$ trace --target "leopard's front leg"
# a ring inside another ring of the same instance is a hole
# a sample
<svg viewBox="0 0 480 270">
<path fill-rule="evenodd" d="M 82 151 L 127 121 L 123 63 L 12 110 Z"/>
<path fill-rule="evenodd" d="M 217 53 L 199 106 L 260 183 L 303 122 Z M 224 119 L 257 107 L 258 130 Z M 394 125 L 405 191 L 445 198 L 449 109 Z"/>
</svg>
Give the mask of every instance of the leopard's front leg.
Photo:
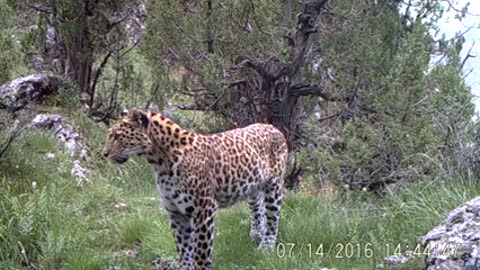
<svg viewBox="0 0 480 270">
<path fill-rule="evenodd" d="M 194 213 L 194 225 L 195 229 L 194 233 L 195 245 L 194 253 L 195 269 L 198 270 L 207 270 L 212 269 L 213 265 L 212 259 L 213 255 L 214 224 L 214 220 L 217 206 L 213 199 L 203 198 L 198 199 L 196 204 L 197 208 Z"/>
<path fill-rule="evenodd" d="M 193 258 L 194 244 L 194 238 L 193 229 L 192 218 L 183 214 L 176 212 L 167 211 L 170 221 L 173 232 L 176 245 L 177 254 L 179 254 L 179 259 L 182 270 L 194 270 L 194 262 Z"/>
</svg>

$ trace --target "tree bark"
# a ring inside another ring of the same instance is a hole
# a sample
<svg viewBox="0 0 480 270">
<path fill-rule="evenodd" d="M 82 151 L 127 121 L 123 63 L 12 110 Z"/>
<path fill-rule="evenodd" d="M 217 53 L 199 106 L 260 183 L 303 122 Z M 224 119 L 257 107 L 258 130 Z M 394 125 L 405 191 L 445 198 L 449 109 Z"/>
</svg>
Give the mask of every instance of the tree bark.
<svg viewBox="0 0 480 270">
<path fill-rule="evenodd" d="M 84 0 L 84 6 L 77 19 L 72 21 L 74 30 L 70 34 L 71 36 L 69 40 L 65 41 L 67 58 L 66 71 L 70 78 L 77 83 L 79 87 L 81 100 L 87 105 L 91 107 L 93 103 L 93 99 L 94 95 L 93 90 L 90 86 L 92 77 L 93 57 L 92 45 L 91 45 L 89 36 L 88 19 L 89 14 L 92 14 L 91 8 L 89 4 L 89 0 Z"/>
<path fill-rule="evenodd" d="M 292 34 L 285 35 L 291 48 L 291 51 L 288 63 L 282 66 L 276 63 L 268 63 L 268 61 L 261 61 L 248 59 L 243 61 L 246 67 L 253 69 L 259 74 L 262 80 L 260 91 L 264 93 L 264 103 L 267 104 L 264 111 L 259 114 L 265 116 L 266 121 L 278 127 L 285 135 L 289 143 L 289 147 L 293 148 L 293 142 L 297 137 L 295 122 L 295 111 L 297 103 L 299 97 L 308 95 L 312 96 L 329 97 L 319 86 L 305 85 L 298 85 L 292 84 L 299 78 L 299 70 L 305 63 L 306 53 L 310 35 L 318 32 L 318 24 L 321 12 L 329 0 L 322 0 L 306 3 L 303 8 L 303 12 L 298 17 L 296 31 Z"/>
</svg>

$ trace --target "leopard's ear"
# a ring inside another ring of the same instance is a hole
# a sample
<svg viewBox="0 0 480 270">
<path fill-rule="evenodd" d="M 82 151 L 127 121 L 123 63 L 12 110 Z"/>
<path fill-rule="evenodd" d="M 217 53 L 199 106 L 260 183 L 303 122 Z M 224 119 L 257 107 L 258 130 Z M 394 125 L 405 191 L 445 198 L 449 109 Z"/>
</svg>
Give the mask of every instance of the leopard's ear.
<svg viewBox="0 0 480 270">
<path fill-rule="evenodd" d="M 131 120 L 143 127 L 146 128 L 148 127 L 150 123 L 150 119 L 148 117 L 145 112 L 142 111 L 137 109 L 134 109 L 129 112 L 129 116 Z"/>
</svg>

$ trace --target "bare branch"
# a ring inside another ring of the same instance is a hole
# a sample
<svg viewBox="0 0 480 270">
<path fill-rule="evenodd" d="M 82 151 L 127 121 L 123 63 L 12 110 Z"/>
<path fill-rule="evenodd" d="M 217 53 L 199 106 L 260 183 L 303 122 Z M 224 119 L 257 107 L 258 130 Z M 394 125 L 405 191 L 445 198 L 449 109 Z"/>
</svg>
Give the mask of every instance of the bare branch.
<svg viewBox="0 0 480 270">
<path fill-rule="evenodd" d="M 112 54 L 110 51 L 105 57 L 99 66 L 94 76 L 94 77 L 91 88 L 91 93 L 95 94 L 96 86 L 100 77 L 103 73 L 105 65 L 107 64 L 108 60 Z"/>
<path fill-rule="evenodd" d="M 2 145 L 2 149 L 0 151 L 0 158 L 1 158 L 15 140 L 16 139 L 20 136 L 19 135 L 23 130 L 23 126 L 21 127 L 19 127 L 12 131 L 12 132 L 9 136 L 6 142 Z"/>
<path fill-rule="evenodd" d="M 261 76 L 268 80 L 272 80 L 273 81 L 277 80 L 279 76 L 275 74 L 270 72 L 266 67 L 266 62 L 268 61 L 261 61 L 253 60 L 248 57 L 245 56 L 241 56 L 237 59 L 241 62 L 236 65 L 239 66 L 244 66 L 242 65 L 249 67 L 253 69 Z"/>
<path fill-rule="evenodd" d="M 187 110 L 204 111 L 212 111 L 216 109 L 210 106 L 202 106 L 195 104 L 184 105 L 180 104 L 175 104 L 173 106 L 181 110 Z"/>
<path fill-rule="evenodd" d="M 158 96 L 158 90 L 160 89 L 160 85 L 158 81 L 156 79 L 151 86 L 150 97 L 148 101 L 145 106 L 145 109 L 148 109 L 153 102 L 154 98 Z"/>
<path fill-rule="evenodd" d="M 453 9 L 455 11 L 463 14 L 467 14 L 473 16 L 480 16 L 480 14 L 476 14 L 468 12 L 467 10 L 467 6 L 465 6 L 461 9 L 456 8 L 450 0 L 444 0 L 449 6 L 449 8 Z"/>
<path fill-rule="evenodd" d="M 111 29 L 117 25 L 120 24 L 129 19 L 129 15 L 126 15 L 121 18 L 115 21 L 110 23 L 109 25 L 109 29 Z"/>
<path fill-rule="evenodd" d="M 470 69 L 470 70 L 466 72 L 464 76 L 462 76 L 462 80 L 463 80 L 469 76 L 473 71 L 473 69 Z"/>
<path fill-rule="evenodd" d="M 335 98 L 330 95 L 332 94 L 326 93 L 324 89 L 317 85 L 303 84 L 298 84 L 300 85 L 295 85 L 291 87 L 290 95 L 296 97 L 310 95 L 314 96 L 318 96 L 328 101 L 346 101 L 346 98 Z"/>
<path fill-rule="evenodd" d="M 304 64 L 308 38 L 312 34 L 318 32 L 318 27 L 317 22 L 321 12 L 327 4 L 328 0 L 319 0 L 321 1 L 310 2 L 304 5 L 304 9 L 302 13 L 298 16 L 297 30 L 288 40 L 289 45 L 293 48 L 290 57 L 290 64 L 284 67 L 284 69 L 280 72 L 279 77 L 283 74 L 287 74 L 291 78 L 296 74 L 300 67 Z"/>
<path fill-rule="evenodd" d="M 123 57 L 136 47 L 139 43 L 140 42 L 134 42 L 136 43 L 132 44 L 132 46 L 127 49 L 123 52 L 121 53 L 120 57 Z"/>
<path fill-rule="evenodd" d="M 344 113 L 343 112 L 339 112 L 341 113 L 338 113 L 331 115 L 318 119 L 318 122 L 322 122 L 326 120 L 332 119 L 340 116 Z"/>
<path fill-rule="evenodd" d="M 475 42 L 473 42 L 472 45 L 469 50 L 467 54 L 463 60 L 460 66 L 460 69 L 461 71 L 469 58 L 474 58 L 477 56 L 472 55 L 471 52 L 475 44 Z"/>
<path fill-rule="evenodd" d="M 225 85 L 230 88 L 233 87 L 245 84 L 248 82 L 246 79 L 238 79 L 240 80 L 236 80 L 229 82 L 228 81 L 223 83 Z M 204 90 L 203 88 L 202 90 Z"/>
<path fill-rule="evenodd" d="M 214 41 L 213 32 L 211 28 L 211 24 L 212 8 L 212 2 L 211 0 L 207 0 L 207 8 L 206 17 L 207 22 L 206 26 L 207 30 L 207 41 L 206 39 L 207 49 L 208 53 L 213 54 L 214 52 Z"/>
</svg>

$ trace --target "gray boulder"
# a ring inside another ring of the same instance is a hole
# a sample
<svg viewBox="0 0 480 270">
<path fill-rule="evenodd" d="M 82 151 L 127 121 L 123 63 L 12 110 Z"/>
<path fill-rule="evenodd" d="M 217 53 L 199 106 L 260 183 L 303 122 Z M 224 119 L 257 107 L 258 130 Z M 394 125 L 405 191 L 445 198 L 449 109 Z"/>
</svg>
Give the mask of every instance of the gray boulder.
<svg viewBox="0 0 480 270">
<path fill-rule="evenodd" d="M 19 78 L 6 83 L 0 86 L 0 109 L 7 109 L 13 112 L 20 110 L 32 102 L 38 102 L 43 100 L 49 96 L 57 93 L 61 80 L 57 77 L 45 74 L 37 74 Z"/>
<path fill-rule="evenodd" d="M 38 114 L 31 122 L 30 128 L 40 128 L 48 131 L 62 144 L 66 152 L 69 154 L 73 161 L 73 167 L 71 173 L 75 178 L 77 180 L 78 184 L 82 186 L 91 182 L 89 178 L 90 172 L 81 162 L 84 161 L 88 158 L 89 152 L 88 148 L 80 141 L 80 136 L 71 125 L 63 124 L 61 115 L 52 114 Z M 50 154 L 45 158 L 51 158 Z"/>
<path fill-rule="evenodd" d="M 457 269 L 468 270 L 480 269 L 480 196 L 467 202 L 463 205 L 455 209 L 449 213 L 447 218 L 440 224 L 420 239 L 420 243 L 424 246 L 428 248 L 430 255 L 426 257 L 424 270 L 453 270 Z"/>
</svg>

